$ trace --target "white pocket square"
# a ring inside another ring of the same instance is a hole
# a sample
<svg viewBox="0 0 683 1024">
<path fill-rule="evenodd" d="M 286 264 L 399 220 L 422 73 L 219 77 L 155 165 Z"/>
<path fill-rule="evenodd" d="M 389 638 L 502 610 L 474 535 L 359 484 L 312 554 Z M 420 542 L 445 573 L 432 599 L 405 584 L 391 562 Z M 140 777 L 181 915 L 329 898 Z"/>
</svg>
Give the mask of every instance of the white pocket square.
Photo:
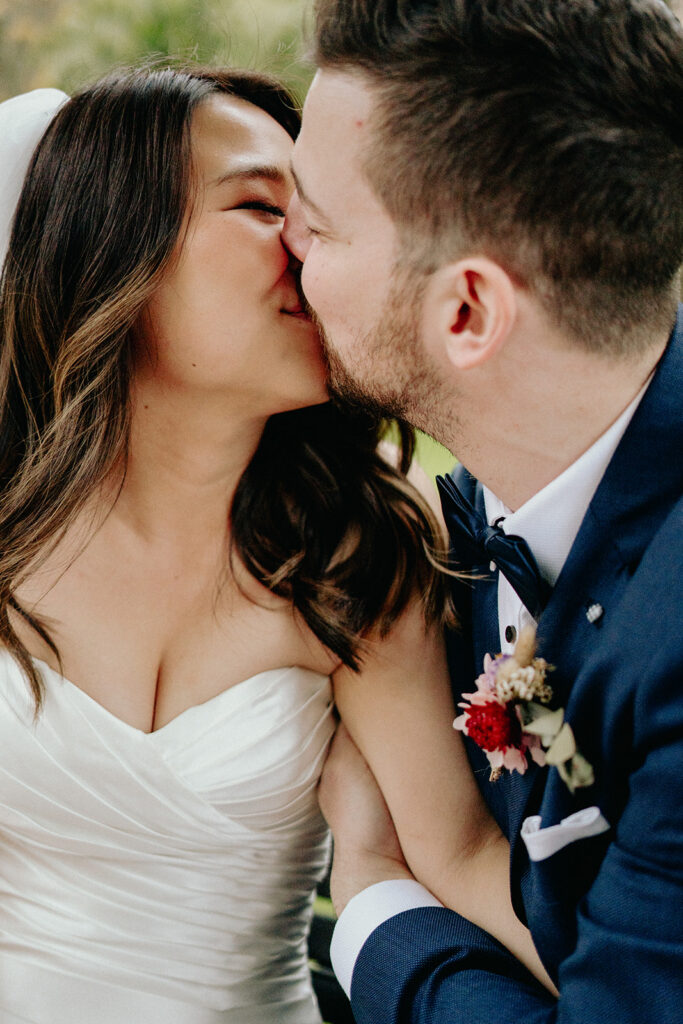
<svg viewBox="0 0 683 1024">
<path fill-rule="evenodd" d="M 562 820 L 559 824 L 542 828 L 541 816 L 535 815 L 526 818 L 522 824 L 521 835 L 525 843 L 531 861 L 541 861 L 553 855 L 572 842 L 598 835 L 608 830 L 610 826 L 598 807 L 594 806 L 579 811 Z"/>
</svg>

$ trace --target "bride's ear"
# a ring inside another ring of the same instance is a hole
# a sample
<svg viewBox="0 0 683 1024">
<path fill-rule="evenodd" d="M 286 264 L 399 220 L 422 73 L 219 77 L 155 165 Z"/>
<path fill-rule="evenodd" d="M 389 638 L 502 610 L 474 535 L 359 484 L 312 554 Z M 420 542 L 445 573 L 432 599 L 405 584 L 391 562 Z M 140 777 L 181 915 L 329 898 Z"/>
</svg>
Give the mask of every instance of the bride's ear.
<svg viewBox="0 0 683 1024">
<path fill-rule="evenodd" d="M 443 266 L 433 274 L 428 287 L 425 306 L 426 329 L 431 345 L 439 349 L 441 358 L 445 358 L 456 369 L 465 370 L 480 366 L 494 356 L 510 334 L 517 317 L 516 287 L 507 272 L 496 262 L 485 257 L 468 257 L 454 263 Z"/>
</svg>

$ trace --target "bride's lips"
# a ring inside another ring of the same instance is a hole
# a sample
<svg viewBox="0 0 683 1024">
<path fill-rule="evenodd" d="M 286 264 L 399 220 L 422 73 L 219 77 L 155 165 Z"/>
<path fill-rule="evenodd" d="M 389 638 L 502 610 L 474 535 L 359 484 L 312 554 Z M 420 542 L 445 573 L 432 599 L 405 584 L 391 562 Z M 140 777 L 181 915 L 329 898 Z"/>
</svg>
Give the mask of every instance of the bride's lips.
<svg viewBox="0 0 683 1024">
<path fill-rule="evenodd" d="M 292 309 L 282 309 L 281 312 L 286 315 L 290 316 L 307 321 L 310 321 L 310 316 L 304 308 L 300 306 Z"/>
<path fill-rule="evenodd" d="M 297 284 L 297 295 L 287 305 L 282 307 L 280 311 L 285 314 L 291 316 L 308 321 L 311 320 L 310 308 L 299 286 Z"/>
</svg>

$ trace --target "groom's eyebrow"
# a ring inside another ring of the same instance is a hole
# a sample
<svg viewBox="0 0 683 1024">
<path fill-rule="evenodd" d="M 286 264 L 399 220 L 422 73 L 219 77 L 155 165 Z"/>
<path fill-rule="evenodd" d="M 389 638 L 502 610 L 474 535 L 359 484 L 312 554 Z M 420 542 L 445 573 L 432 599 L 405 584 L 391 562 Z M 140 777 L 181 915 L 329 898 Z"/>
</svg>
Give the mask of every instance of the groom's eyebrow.
<svg viewBox="0 0 683 1024">
<path fill-rule="evenodd" d="M 314 213 L 316 217 L 329 224 L 329 219 L 324 212 L 310 197 L 306 192 L 293 166 L 290 164 L 290 169 L 299 198 L 302 204 Z"/>
</svg>

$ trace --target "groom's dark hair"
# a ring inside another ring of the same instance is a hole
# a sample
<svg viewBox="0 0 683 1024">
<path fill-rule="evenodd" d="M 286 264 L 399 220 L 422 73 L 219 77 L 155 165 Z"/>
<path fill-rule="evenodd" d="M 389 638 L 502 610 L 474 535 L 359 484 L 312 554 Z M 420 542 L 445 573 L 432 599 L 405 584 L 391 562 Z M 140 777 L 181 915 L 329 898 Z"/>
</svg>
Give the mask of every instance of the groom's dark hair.
<svg viewBox="0 0 683 1024">
<path fill-rule="evenodd" d="M 317 0 L 314 57 L 320 68 L 361 74 L 375 95 L 375 143 L 366 155 L 365 172 L 399 230 L 405 257 L 427 273 L 446 260 L 472 250 L 491 256 L 538 296 L 552 320 L 589 348 L 618 353 L 635 349 L 656 323 L 671 322 L 683 252 L 683 28 L 662 1 L 650 0 Z"/>
</svg>

